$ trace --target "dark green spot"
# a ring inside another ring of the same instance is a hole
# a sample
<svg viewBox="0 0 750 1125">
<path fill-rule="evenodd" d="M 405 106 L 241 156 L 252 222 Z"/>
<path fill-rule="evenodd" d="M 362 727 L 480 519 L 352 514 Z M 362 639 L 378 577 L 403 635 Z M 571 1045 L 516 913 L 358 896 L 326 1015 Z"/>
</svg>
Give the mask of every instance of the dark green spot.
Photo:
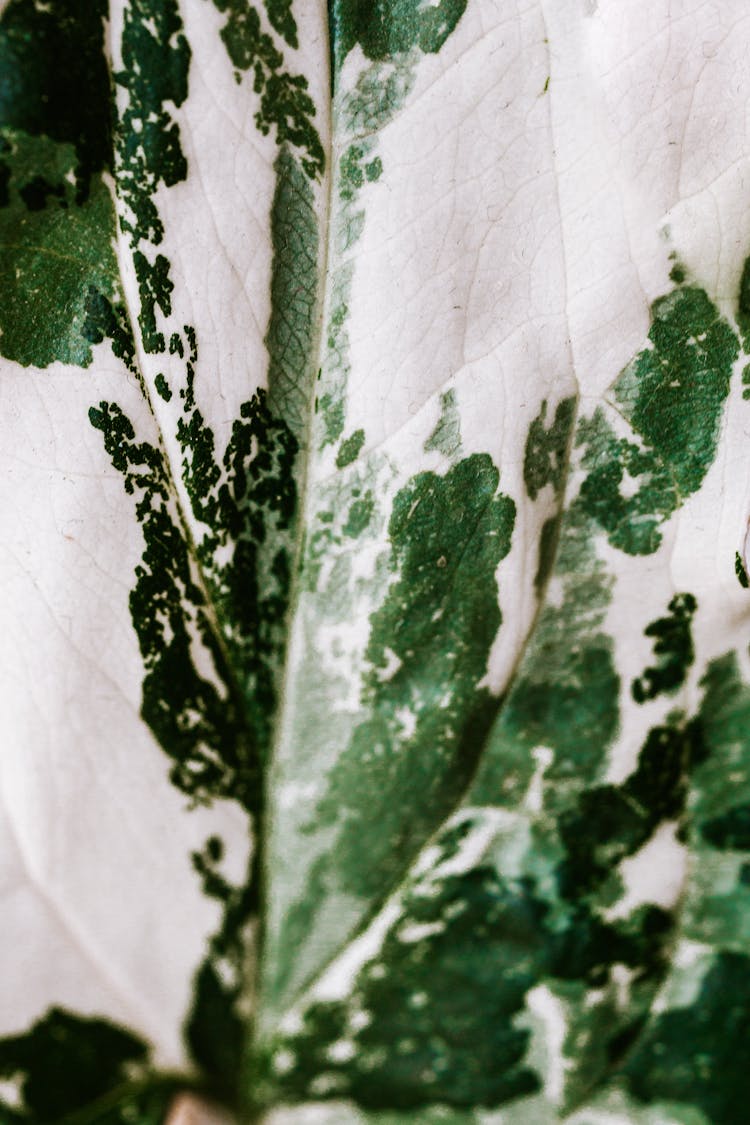
<svg viewBox="0 0 750 1125">
<path fill-rule="evenodd" d="M 697 607 L 695 599 L 689 594 L 677 594 L 670 602 L 668 608 L 669 616 L 656 620 L 646 627 L 644 634 L 655 639 L 654 653 L 659 659 L 655 666 L 647 668 L 643 674 L 633 682 L 631 691 L 634 699 L 639 703 L 652 699 L 661 693 L 672 694 L 684 683 L 687 672 L 694 659 L 694 651 L 691 632 L 692 617 Z"/>
<path fill-rule="evenodd" d="M 170 401 L 172 397 L 172 392 L 168 385 L 165 377 L 161 372 L 155 376 L 155 388 L 160 397 L 165 401 Z"/>
<path fill-rule="evenodd" d="M 20 1076 L 24 1113 L 16 1115 L 10 1109 L 8 1118 L 0 1101 L 0 1118 L 4 1121 L 48 1125 L 91 1105 L 125 1082 L 144 1078 L 147 1074 L 148 1050 L 143 1042 L 130 1033 L 102 1019 L 80 1017 L 53 1006 L 26 1034 L 0 1039 L 0 1078 L 11 1079 Z"/>
<path fill-rule="evenodd" d="M 546 400 L 542 403 L 539 414 L 531 424 L 526 443 L 524 458 L 524 479 L 530 498 L 534 501 L 542 489 L 549 483 L 558 497 L 562 493 L 567 469 L 568 449 L 576 408 L 576 398 L 570 397 L 560 401 L 556 407 L 554 419 L 547 430 L 545 423 L 547 404 Z"/>
<path fill-rule="evenodd" d="M 343 468 L 355 461 L 358 456 L 365 442 L 365 431 L 362 429 L 358 429 L 342 442 L 336 458 L 336 464 L 338 468 Z"/>
</svg>

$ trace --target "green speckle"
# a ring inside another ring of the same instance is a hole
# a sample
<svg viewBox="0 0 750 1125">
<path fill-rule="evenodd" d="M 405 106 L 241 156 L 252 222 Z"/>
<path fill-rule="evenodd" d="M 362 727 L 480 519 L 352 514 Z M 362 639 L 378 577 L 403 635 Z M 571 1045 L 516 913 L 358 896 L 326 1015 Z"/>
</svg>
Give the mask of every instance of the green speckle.
<svg viewBox="0 0 750 1125">
<path fill-rule="evenodd" d="M 271 36 L 263 31 L 258 13 L 248 0 L 213 0 L 218 11 L 227 15 L 227 21 L 221 31 L 221 36 L 231 60 L 238 71 L 252 71 L 254 93 L 260 96 L 260 107 L 254 117 L 261 134 L 267 135 L 274 129 L 278 145 L 288 144 L 300 152 L 303 171 L 311 178 L 319 177 L 325 168 L 325 153 L 314 122 L 316 107 L 308 92 L 308 82 L 304 76 L 287 71 L 282 53 L 276 46 Z M 271 23 L 293 46 L 296 39 L 296 29 L 288 0 L 268 0 Z"/>
<path fill-rule="evenodd" d="M 533 501 L 548 483 L 552 485 L 555 495 L 559 497 L 563 490 L 568 460 L 568 450 L 576 409 L 576 398 L 570 397 L 560 401 L 556 407 L 554 419 L 547 430 L 545 423 L 547 404 L 546 400 L 542 403 L 539 414 L 530 425 L 524 456 L 524 479 L 529 496 Z"/>
<path fill-rule="evenodd" d="M 691 632 L 691 621 L 696 608 L 696 600 L 689 594 L 678 594 L 669 603 L 667 617 L 658 619 L 647 626 L 644 632 L 646 636 L 655 638 L 654 653 L 659 659 L 656 665 L 647 669 L 632 685 L 632 695 L 636 702 L 641 703 L 654 698 L 661 693 L 672 694 L 683 684 L 688 670 L 694 659 L 694 651 Z"/>
<path fill-rule="evenodd" d="M 140 376 L 135 360 L 135 345 L 130 324 L 125 307 L 121 304 L 113 306 L 109 299 L 93 287 L 90 287 L 86 296 L 85 309 L 85 318 L 82 330 L 85 339 L 92 343 L 98 344 L 109 338 L 113 353 L 116 357 L 122 359 L 128 369 L 139 378 Z"/>
<path fill-rule="evenodd" d="M 746 568 L 742 558 L 738 552 L 735 553 L 735 573 L 740 585 L 745 589 L 750 585 Z"/>
<path fill-rule="evenodd" d="M 450 389 L 441 395 L 440 400 L 441 413 L 435 429 L 426 442 L 424 448 L 426 452 L 435 450 L 447 457 L 453 457 L 460 451 L 461 443 L 460 417 L 458 409 L 455 389 Z"/>
<path fill-rule="evenodd" d="M 169 262 L 163 255 L 157 254 L 152 263 L 141 251 L 135 250 L 133 258 L 139 289 L 141 308 L 138 318 L 144 350 L 148 353 L 160 353 L 165 351 L 164 335 L 157 329 L 156 312 L 157 308 L 167 317 L 171 312 L 171 294 L 175 286 L 169 276 Z"/>
<path fill-rule="evenodd" d="M 115 163 L 118 193 L 126 209 L 120 224 L 136 248 L 142 240 L 158 245 L 163 236 L 163 225 L 153 197 L 160 184 L 170 188 L 187 177 L 187 165 L 180 143 L 179 128 L 172 115 L 171 106 L 180 107 L 187 97 L 190 54 L 176 0 L 133 0 L 125 6 L 122 40 L 123 71 L 115 75 L 116 82 L 127 90 L 128 103 L 116 130 Z M 147 320 L 150 315 L 147 305 L 142 311 Z"/>
<path fill-rule="evenodd" d="M 172 397 L 172 392 L 168 385 L 165 377 L 161 372 L 155 376 L 155 385 L 158 395 L 165 401 L 169 402 Z"/>
<path fill-rule="evenodd" d="M 342 442 L 336 458 L 336 464 L 339 469 L 344 468 L 356 460 L 365 442 L 365 431 L 362 429 L 358 429 Z"/>
<path fill-rule="evenodd" d="M 227 677 L 226 661 L 211 632 L 204 600 L 172 497 L 169 474 L 161 450 L 137 440 L 132 425 L 116 405 L 103 402 L 89 412 L 91 424 L 102 432 L 106 449 L 116 470 L 123 474 L 126 491 L 136 499 L 136 512 L 144 534 L 145 548 L 129 600 L 131 613 L 145 667 L 141 714 L 164 750 L 173 760 L 171 780 L 187 794 L 199 800 L 221 795 L 255 803 L 258 788 L 257 765 L 248 755 L 243 710 L 235 692 L 224 698 L 211 681 L 202 678 L 193 665 L 191 632 L 202 638 L 216 667 Z"/>
</svg>

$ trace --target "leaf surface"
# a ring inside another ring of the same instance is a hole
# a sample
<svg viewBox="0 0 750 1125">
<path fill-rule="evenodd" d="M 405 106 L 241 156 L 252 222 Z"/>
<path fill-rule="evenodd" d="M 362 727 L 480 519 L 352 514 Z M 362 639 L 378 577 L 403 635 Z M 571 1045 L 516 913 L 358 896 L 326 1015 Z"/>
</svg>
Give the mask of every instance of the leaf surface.
<svg viewBox="0 0 750 1125">
<path fill-rule="evenodd" d="M 746 369 L 748 352 L 746 149 L 740 74 L 750 26 L 742 7 L 544 3 L 515 7 L 462 0 L 317 3 L 149 0 L 9 0 L 0 13 L 0 395 L 4 396 L 2 667 L 7 738 L 1 764 L 7 986 L 0 1009 L 0 1115 L 9 1122 L 160 1121 L 181 1083 L 269 1125 L 546 1122 L 729 1125 L 746 1095 L 747 963 L 748 742 Z"/>
</svg>

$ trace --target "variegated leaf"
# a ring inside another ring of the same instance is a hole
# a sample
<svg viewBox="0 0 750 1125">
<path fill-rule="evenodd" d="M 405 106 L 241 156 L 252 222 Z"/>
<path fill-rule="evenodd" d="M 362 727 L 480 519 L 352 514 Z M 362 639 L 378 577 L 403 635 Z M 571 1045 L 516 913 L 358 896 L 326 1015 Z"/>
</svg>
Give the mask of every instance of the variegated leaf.
<svg viewBox="0 0 750 1125">
<path fill-rule="evenodd" d="M 747 1095 L 750 677 L 747 574 L 750 287 L 744 76 L 750 21 L 740 3 L 573 1 L 509 5 L 496 0 L 263 0 L 7 0 L 0 10 L 0 392 L 4 396 L 2 664 L 7 735 L 1 761 L 5 941 L 0 1019 L 0 1122 L 154 1122 L 200 1116 L 186 1089 L 268 1125 L 553 1125 L 735 1125 Z"/>
</svg>

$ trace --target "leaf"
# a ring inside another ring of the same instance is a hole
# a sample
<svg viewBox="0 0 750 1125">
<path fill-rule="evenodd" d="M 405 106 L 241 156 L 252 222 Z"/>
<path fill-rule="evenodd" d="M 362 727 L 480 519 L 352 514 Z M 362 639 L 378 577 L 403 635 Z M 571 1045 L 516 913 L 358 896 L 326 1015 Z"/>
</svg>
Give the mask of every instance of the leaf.
<svg viewBox="0 0 750 1125">
<path fill-rule="evenodd" d="M 0 1121 L 149 1123 L 193 1111 L 181 1088 L 264 1125 L 605 1122 L 732 1125 L 746 1093 L 749 808 L 746 499 L 747 246 L 741 88 L 748 22 L 732 5 L 713 13 L 694 3 L 680 19 L 665 4 L 535 3 L 522 12 L 468 0 L 293 3 L 283 0 L 8 1 L 0 14 L 0 392 L 3 396 L 3 699 L 7 733 L 1 767 L 7 986 L 0 1010 Z"/>
</svg>

